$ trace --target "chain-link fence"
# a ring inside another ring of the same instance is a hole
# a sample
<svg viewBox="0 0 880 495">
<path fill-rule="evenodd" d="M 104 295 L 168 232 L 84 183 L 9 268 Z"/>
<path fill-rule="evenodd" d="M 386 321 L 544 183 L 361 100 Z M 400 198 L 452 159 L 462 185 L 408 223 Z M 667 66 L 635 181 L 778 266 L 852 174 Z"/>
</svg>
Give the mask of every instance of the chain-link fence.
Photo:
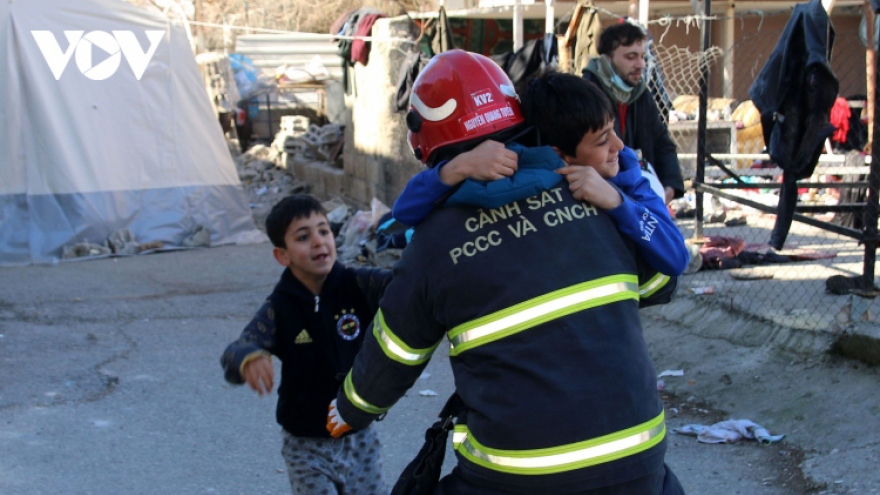
<svg viewBox="0 0 880 495">
<path fill-rule="evenodd" d="M 677 222 L 694 251 L 694 263 L 682 280 L 682 289 L 705 298 L 706 302 L 793 328 L 842 329 L 861 319 L 880 323 L 880 311 L 874 305 L 873 274 L 873 251 L 868 257 L 864 246 L 867 181 L 870 159 L 864 152 L 867 142 L 867 123 L 862 111 L 866 105 L 866 50 L 861 9 L 844 9 L 831 17 L 836 32 L 830 64 L 840 83 L 839 97 L 830 117 L 837 130 L 827 142 L 813 176 L 798 183 L 797 213 L 781 249 L 772 249 L 769 243 L 775 226 L 783 173 L 765 154 L 760 114 L 749 98 L 749 89 L 776 45 L 792 13 L 791 9 L 775 13 L 713 14 L 709 48 L 701 50 L 702 34 L 700 17 L 656 19 L 650 22 L 649 85 L 668 123 L 671 138 L 676 142 L 683 174 L 700 191 L 690 188 L 685 197 L 670 203 Z M 699 139 L 700 81 L 704 73 L 707 78 L 704 181 L 698 182 L 697 150 Z M 702 195 L 702 212 L 696 202 Z"/>
</svg>

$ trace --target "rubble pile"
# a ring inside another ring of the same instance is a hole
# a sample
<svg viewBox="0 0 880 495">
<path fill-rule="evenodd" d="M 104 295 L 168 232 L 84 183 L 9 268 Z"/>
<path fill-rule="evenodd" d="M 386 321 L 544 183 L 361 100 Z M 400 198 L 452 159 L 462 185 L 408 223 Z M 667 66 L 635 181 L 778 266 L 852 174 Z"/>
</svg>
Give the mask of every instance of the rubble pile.
<svg viewBox="0 0 880 495">
<path fill-rule="evenodd" d="M 276 166 L 282 155 L 276 148 L 263 145 L 255 145 L 240 155 L 235 159 L 237 171 L 243 187 L 246 193 L 249 205 L 253 213 L 255 225 L 261 230 L 265 230 L 265 219 L 274 204 L 290 194 L 309 192 L 309 184 L 297 180 L 286 171 Z"/>
<path fill-rule="evenodd" d="M 136 241 L 131 231 L 127 229 L 121 229 L 110 234 L 106 240 L 99 244 L 88 241 L 84 241 L 68 245 L 62 247 L 61 260 L 67 260 L 77 258 L 89 258 L 114 256 L 125 256 L 145 253 L 164 248 L 164 243 L 160 241 L 141 243 Z M 197 226 L 197 230 L 201 229 L 208 233 L 207 244 L 210 244 L 210 233 L 204 226 Z"/>
<path fill-rule="evenodd" d="M 328 213 L 327 217 L 334 235 L 337 249 L 337 260 L 349 266 L 390 268 L 400 259 L 402 248 L 390 247 L 387 242 L 382 241 L 382 235 L 379 231 L 385 232 L 389 224 L 396 224 L 391 230 L 399 230 L 406 227 L 391 220 L 389 208 L 376 198 L 373 199 L 369 210 L 361 210 L 339 198 L 335 198 L 322 204 Z"/>
<path fill-rule="evenodd" d="M 344 125 L 330 123 L 320 126 L 313 124 L 309 124 L 309 119 L 303 116 L 282 116 L 281 130 L 276 136 L 272 146 L 275 150 L 310 161 L 321 161 L 334 164 L 340 157 L 344 143 Z"/>
</svg>

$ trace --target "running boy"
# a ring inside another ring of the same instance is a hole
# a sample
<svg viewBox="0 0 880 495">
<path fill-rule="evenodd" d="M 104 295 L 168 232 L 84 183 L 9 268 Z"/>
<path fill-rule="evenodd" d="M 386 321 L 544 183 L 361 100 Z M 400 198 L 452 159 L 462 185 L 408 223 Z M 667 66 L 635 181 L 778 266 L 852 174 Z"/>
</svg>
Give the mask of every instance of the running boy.
<svg viewBox="0 0 880 495">
<path fill-rule="evenodd" d="M 448 204 L 472 204 L 486 208 L 498 208 L 510 202 L 530 196 L 562 180 L 559 174 L 565 176 L 575 197 L 608 212 L 622 234 L 633 240 L 648 264 L 667 276 L 681 276 L 689 262 L 690 256 L 680 232 L 671 218 L 663 201 L 651 188 L 650 183 L 642 175 L 638 159 L 633 151 L 625 147 L 614 131 L 614 114 L 596 116 L 596 109 L 612 107 L 597 100 L 608 98 L 592 89 L 591 83 L 575 75 L 548 71 L 530 81 L 523 94 L 521 108 L 527 124 L 533 125 L 546 147 L 526 147 L 516 142 L 508 143 L 507 148 L 495 141 L 485 141 L 445 163 L 439 163 L 440 169 L 430 168 L 412 178 L 393 206 L 393 215 L 399 222 L 415 226 L 427 217 L 437 201 L 451 193 L 456 184 L 463 184 L 448 200 Z M 445 173 L 443 168 L 453 165 L 458 169 L 473 170 L 479 162 L 487 163 L 487 175 L 504 169 L 496 165 L 513 163 L 509 177 L 491 182 L 461 179 L 462 174 Z M 606 122 L 597 128 L 593 122 L 597 118 Z"/>
<path fill-rule="evenodd" d="M 389 491 L 383 478 L 379 441 L 373 429 L 367 428 L 338 439 L 331 438 L 325 427 L 328 404 L 334 399 L 362 344 L 365 332 L 378 308 L 378 302 L 391 278 L 391 271 L 377 268 L 349 268 L 336 261 L 335 241 L 323 207 L 314 196 L 301 194 L 287 197 L 274 206 L 266 220 L 266 231 L 274 247 L 273 254 L 277 262 L 285 268 L 277 285 L 238 339 L 227 347 L 221 358 L 226 380 L 235 384 L 246 383 L 261 396 L 271 392 L 274 384 L 272 354 L 282 361 L 276 417 L 283 430 L 283 455 L 294 495 L 358 493 L 372 495 L 385 495 Z"/>
</svg>

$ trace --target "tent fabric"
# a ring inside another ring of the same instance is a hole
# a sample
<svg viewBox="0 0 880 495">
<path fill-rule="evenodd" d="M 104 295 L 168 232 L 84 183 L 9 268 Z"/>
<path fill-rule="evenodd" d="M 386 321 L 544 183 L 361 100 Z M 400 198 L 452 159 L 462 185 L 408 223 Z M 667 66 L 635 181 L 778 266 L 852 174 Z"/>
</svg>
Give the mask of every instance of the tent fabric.
<svg viewBox="0 0 880 495">
<path fill-rule="evenodd" d="M 177 246 L 200 225 L 210 229 L 212 246 L 259 239 L 237 172 L 206 91 L 185 31 L 160 15 L 118 0 L 12 0 L 0 3 L 0 187 L 0 265 L 48 262 L 60 257 L 63 246 L 85 241 L 101 244 L 116 230 L 129 229 L 139 243 L 161 241 L 168 247 Z"/>
</svg>

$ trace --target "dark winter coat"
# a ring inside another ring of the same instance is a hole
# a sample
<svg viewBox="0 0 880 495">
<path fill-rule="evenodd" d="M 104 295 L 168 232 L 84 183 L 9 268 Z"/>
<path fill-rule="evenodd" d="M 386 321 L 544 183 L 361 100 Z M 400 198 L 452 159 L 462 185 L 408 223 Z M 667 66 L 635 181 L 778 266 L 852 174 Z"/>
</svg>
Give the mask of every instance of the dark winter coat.
<svg viewBox="0 0 880 495">
<path fill-rule="evenodd" d="M 828 58 L 834 41 L 834 32 L 827 14 L 820 0 L 811 0 L 809 4 L 800 4 L 796 6 L 776 46 L 750 89 L 749 94 L 761 114 L 764 139 L 773 162 L 783 169 L 783 186 L 780 195 L 777 218 L 769 244 L 776 249 L 781 249 L 789 231 L 797 203 L 797 181 L 811 176 L 819 159 L 824 143 L 836 130 L 829 120 L 831 109 L 838 94 L 839 83 L 831 69 Z"/>
</svg>

